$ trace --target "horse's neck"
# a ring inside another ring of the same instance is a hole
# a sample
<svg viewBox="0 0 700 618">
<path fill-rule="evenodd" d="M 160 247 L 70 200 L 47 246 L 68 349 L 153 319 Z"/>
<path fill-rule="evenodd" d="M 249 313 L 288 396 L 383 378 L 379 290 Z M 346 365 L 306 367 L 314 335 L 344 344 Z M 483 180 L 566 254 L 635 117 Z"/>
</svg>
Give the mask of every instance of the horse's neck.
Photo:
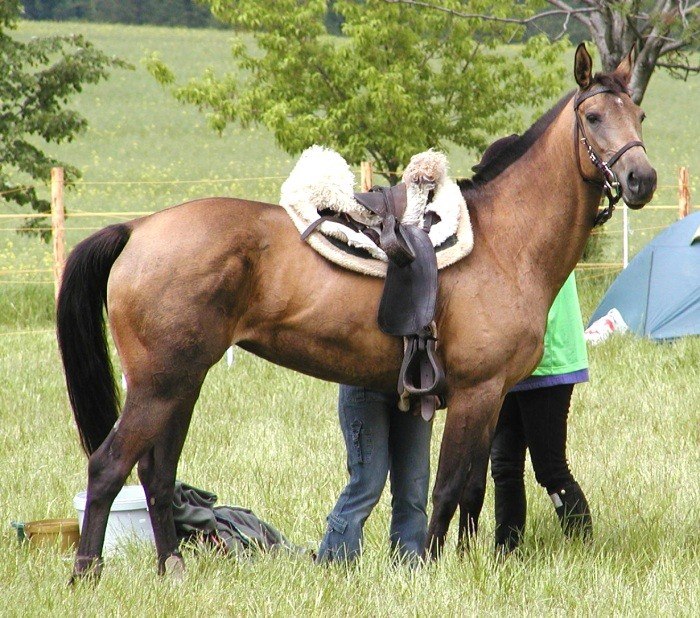
<svg viewBox="0 0 700 618">
<path fill-rule="evenodd" d="M 479 203 L 469 207 L 476 220 L 476 243 L 486 243 L 493 258 L 506 272 L 513 273 L 513 265 L 521 289 L 530 290 L 550 303 L 580 258 L 591 228 L 592 215 L 600 196 L 598 191 L 582 180 L 574 152 L 574 117 L 571 105 L 567 105 L 537 142 L 519 159 L 477 192 L 476 198 Z"/>
</svg>

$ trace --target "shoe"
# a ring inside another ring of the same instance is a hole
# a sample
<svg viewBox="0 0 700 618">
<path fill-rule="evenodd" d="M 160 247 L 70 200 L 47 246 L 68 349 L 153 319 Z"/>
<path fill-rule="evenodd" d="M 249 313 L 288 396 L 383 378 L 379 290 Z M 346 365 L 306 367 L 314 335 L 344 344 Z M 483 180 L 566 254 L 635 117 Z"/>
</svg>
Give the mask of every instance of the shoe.
<svg viewBox="0 0 700 618">
<path fill-rule="evenodd" d="M 588 503 L 584 494 L 578 483 L 572 482 L 550 495 L 565 535 L 569 538 L 580 538 L 585 541 L 590 541 L 592 537 L 592 518 Z"/>
</svg>

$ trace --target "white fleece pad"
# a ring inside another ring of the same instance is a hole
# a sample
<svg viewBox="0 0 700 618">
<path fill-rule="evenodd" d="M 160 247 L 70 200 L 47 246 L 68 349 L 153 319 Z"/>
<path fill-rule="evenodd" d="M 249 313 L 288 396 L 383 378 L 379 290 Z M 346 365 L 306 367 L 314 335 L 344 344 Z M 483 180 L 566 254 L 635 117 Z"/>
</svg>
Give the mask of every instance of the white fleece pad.
<svg viewBox="0 0 700 618">
<path fill-rule="evenodd" d="M 447 176 L 447 160 L 444 154 L 430 150 L 413 156 L 403 175 L 407 188 L 408 203 L 403 219 L 403 223 L 421 225 L 426 211 L 435 211 L 441 219 L 430 228 L 429 236 L 436 249 L 438 268 L 443 268 L 468 255 L 473 246 L 473 236 L 466 204 L 457 184 Z M 320 217 L 318 210 L 329 209 L 350 215 L 356 220 L 371 226 L 379 224 L 380 219 L 354 200 L 354 175 L 347 163 L 337 152 L 320 146 L 312 146 L 303 153 L 289 177 L 282 186 L 280 202 L 291 218 L 300 233 Z M 339 223 L 324 220 L 306 240 L 320 255 L 345 268 L 371 276 L 384 277 L 387 269 L 387 256 L 368 237 Z M 429 190 L 433 190 L 433 199 L 426 207 L 425 203 Z"/>
</svg>

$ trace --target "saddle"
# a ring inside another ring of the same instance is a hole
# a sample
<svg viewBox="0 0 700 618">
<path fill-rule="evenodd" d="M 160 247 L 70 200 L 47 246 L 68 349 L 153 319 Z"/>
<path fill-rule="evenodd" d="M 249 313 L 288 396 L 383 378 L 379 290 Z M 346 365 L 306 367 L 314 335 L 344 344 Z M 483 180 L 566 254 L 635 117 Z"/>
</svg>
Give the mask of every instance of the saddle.
<svg viewBox="0 0 700 618">
<path fill-rule="evenodd" d="M 381 218 L 379 238 L 377 244 L 387 255 L 389 262 L 378 313 L 378 326 L 383 333 L 404 338 L 404 356 L 399 375 L 397 389 L 402 398 L 403 407 L 407 408 L 406 394 L 420 397 L 421 416 L 426 420 L 432 419 L 436 405 L 436 397 L 442 397 L 445 386 L 445 374 L 435 349 L 437 339 L 434 321 L 438 284 L 438 271 L 436 253 L 427 232 L 437 216 L 426 217 L 424 228 L 402 224 L 400 220 L 406 207 L 406 185 L 402 183 L 392 187 L 374 187 L 370 192 L 354 194 L 356 201 Z"/>
<path fill-rule="evenodd" d="M 447 159 L 443 154 L 430 150 L 413 156 L 403 173 L 403 182 L 393 187 L 375 187 L 367 193 L 353 193 L 354 175 L 346 161 L 335 151 L 314 145 L 303 153 L 281 189 L 280 205 L 284 208 L 305 241 L 322 256 L 341 267 L 385 279 L 378 315 L 378 326 L 383 333 L 404 338 L 404 355 L 397 386 L 400 396 L 399 407 L 406 412 L 410 406 L 409 396 L 419 396 L 423 419 L 431 419 L 437 402 L 444 406 L 445 373 L 436 354 L 437 334 L 434 321 L 436 306 L 438 269 L 446 267 L 467 256 L 474 245 L 467 207 L 458 185 L 447 176 Z"/>
</svg>

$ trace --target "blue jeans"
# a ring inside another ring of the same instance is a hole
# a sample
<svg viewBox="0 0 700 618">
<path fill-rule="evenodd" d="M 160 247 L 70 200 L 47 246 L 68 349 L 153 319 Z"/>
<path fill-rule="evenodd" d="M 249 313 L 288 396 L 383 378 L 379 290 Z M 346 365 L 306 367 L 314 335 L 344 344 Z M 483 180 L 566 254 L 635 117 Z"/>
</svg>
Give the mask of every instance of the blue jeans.
<svg viewBox="0 0 700 618">
<path fill-rule="evenodd" d="M 398 410 L 398 395 L 356 387 L 341 385 L 339 395 L 339 417 L 347 451 L 347 467 L 350 477 L 334 508 L 327 518 L 328 528 L 319 548 L 317 562 L 338 560 L 351 561 L 361 552 L 363 525 L 380 497 L 389 474 L 392 497 L 390 536 L 391 548 L 400 559 L 414 560 L 423 556 L 427 525 L 426 511 L 430 471 L 430 445 L 432 422 L 425 422 L 420 416 Z"/>
</svg>

